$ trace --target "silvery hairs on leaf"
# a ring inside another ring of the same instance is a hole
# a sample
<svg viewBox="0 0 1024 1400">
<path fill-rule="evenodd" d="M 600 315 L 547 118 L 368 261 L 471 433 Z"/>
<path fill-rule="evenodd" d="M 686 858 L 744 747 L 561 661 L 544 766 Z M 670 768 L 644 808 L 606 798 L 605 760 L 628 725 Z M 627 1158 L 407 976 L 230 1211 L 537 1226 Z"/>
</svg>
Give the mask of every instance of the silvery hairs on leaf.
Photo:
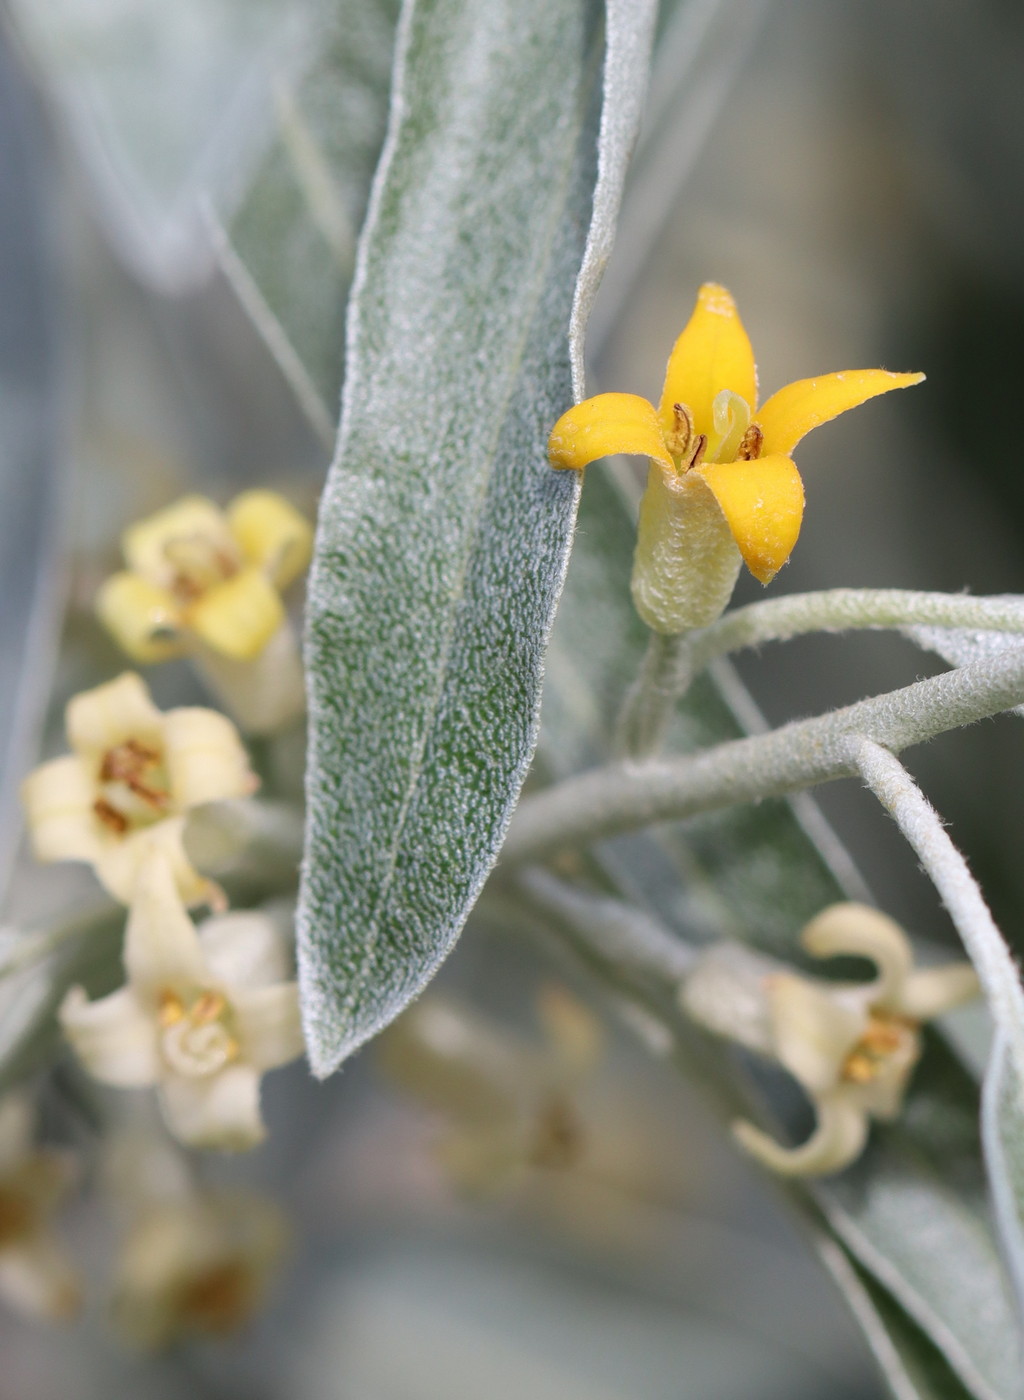
<svg viewBox="0 0 1024 1400">
<path fill-rule="evenodd" d="M 439 0 L 406 5 L 401 27 L 392 121 L 360 246 L 348 330 L 348 368 L 338 449 L 324 495 L 309 595 L 307 650 L 310 688 L 309 817 L 299 917 L 300 978 L 311 1064 L 323 1076 L 392 1018 L 421 989 L 450 950 L 495 858 L 533 751 L 545 644 L 564 575 L 578 492 L 577 479 L 550 471 L 544 450 L 550 425 L 573 397 L 569 329 L 578 278 L 589 288 L 606 253 L 645 78 L 653 5 L 617 1 L 608 7 L 607 109 L 632 107 L 631 121 L 599 121 L 603 7 L 594 0 Z M 586 308 L 577 303 L 574 322 L 578 390 L 578 342 Z"/>
</svg>

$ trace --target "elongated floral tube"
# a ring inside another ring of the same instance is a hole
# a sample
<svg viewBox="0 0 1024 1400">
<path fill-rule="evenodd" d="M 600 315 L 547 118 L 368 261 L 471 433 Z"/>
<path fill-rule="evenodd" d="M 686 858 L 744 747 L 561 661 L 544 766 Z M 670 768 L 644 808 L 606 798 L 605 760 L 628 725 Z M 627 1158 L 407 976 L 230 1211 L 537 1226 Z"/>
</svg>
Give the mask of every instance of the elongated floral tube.
<svg viewBox="0 0 1024 1400">
<path fill-rule="evenodd" d="M 652 461 L 641 505 L 631 587 L 634 604 L 643 621 L 654 631 L 672 635 L 708 625 L 720 616 L 730 599 L 743 560 L 728 523 L 712 491 L 696 472 L 671 477 L 658 463 Z"/>
</svg>

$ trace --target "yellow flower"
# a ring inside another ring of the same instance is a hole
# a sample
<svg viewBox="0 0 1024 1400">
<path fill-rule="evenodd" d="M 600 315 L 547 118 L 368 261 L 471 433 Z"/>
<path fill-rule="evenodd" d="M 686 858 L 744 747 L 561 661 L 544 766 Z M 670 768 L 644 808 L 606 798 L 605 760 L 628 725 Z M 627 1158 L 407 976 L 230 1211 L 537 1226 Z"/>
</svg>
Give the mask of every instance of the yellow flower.
<svg viewBox="0 0 1024 1400">
<path fill-rule="evenodd" d="M 899 925 L 877 910 L 853 902 L 828 907 L 803 929 L 800 942 L 813 957 L 860 956 L 875 962 L 879 975 L 868 983 L 833 982 L 797 975 L 736 945 L 720 945 L 702 956 L 680 990 L 683 1007 L 696 1022 L 779 1062 L 796 1078 L 811 1099 L 818 1122 L 813 1133 L 800 1147 L 786 1148 L 749 1122 L 736 1122 L 733 1131 L 743 1148 L 773 1171 L 790 1177 L 836 1173 L 856 1159 L 865 1147 L 870 1119 L 890 1120 L 898 1116 L 912 1071 L 921 1053 L 920 1025 L 978 995 L 978 979 L 969 964 L 915 969 L 911 945 Z"/>
<path fill-rule="evenodd" d="M 441 1163 L 458 1188 L 473 1194 L 494 1191 L 528 1168 L 566 1169 L 578 1162 L 584 1148 L 585 1130 L 575 1102 L 576 1092 L 593 1069 L 603 1050 L 602 1029 L 585 1007 L 558 987 L 544 987 L 537 1006 L 546 1045 L 530 1044 L 457 1003 L 434 993 L 416 1002 L 388 1030 L 379 1043 L 383 1065 L 394 1081 L 447 1118 L 446 1131 L 436 1146 Z"/>
<path fill-rule="evenodd" d="M 303 680 L 297 644 L 279 594 L 307 568 L 312 550 L 312 527 L 286 499 L 269 490 L 250 490 L 236 497 L 224 512 L 205 497 L 190 496 L 128 528 L 122 538 L 127 569 L 106 580 L 97 597 L 97 614 L 123 648 L 137 662 L 154 663 L 191 652 L 209 681 L 248 732 L 269 732 L 301 713 L 304 701 Z"/>
<path fill-rule="evenodd" d="M 105 581 L 97 600 L 98 614 L 125 650 L 138 662 L 157 662 L 186 653 L 190 633 L 217 652 L 237 660 L 250 660 L 260 653 L 285 619 L 279 592 L 309 565 L 313 534 L 307 521 L 282 497 L 268 490 L 253 490 L 236 497 L 224 512 L 205 497 L 190 496 L 128 528 L 122 537 L 127 569 Z"/>
<path fill-rule="evenodd" d="M 285 953 L 273 922 L 261 913 L 233 913 L 211 918 L 197 930 L 181 904 L 167 859 L 155 852 L 140 869 L 127 927 L 124 952 L 127 985 L 108 996 L 90 1003 L 81 987 L 70 989 L 58 1013 L 61 1026 L 84 1067 L 99 1081 L 121 1088 L 156 1086 L 162 1114 L 173 1136 L 189 1146 L 244 1151 L 265 1137 L 259 1102 L 261 1075 L 298 1057 L 303 1051 L 297 983 L 286 979 Z"/>
<path fill-rule="evenodd" d="M 185 852 L 183 838 L 187 810 L 199 804 L 251 794 L 258 784 L 234 726 L 225 716 L 206 708 L 179 708 L 163 713 L 154 706 L 144 683 L 135 673 L 126 673 L 115 680 L 73 697 L 66 709 L 66 728 L 72 753 L 41 765 L 27 776 L 21 791 L 35 854 L 40 861 L 77 860 L 92 864 L 101 883 L 118 901 L 129 903 L 139 865 L 155 847 L 169 859 L 181 894 L 191 904 L 218 897 L 218 891 L 194 869 Z"/>
<path fill-rule="evenodd" d="M 561 417 L 550 434 L 549 457 L 555 467 L 581 469 L 598 458 L 618 453 L 646 455 L 652 463 L 640 514 L 632 593 L 639 613 L 653 630 L 671 634 L 708 624 L 724 611 L 742 561 L 760 582 L 767 584 L 787 561 L 799 535 L 804 503 L 803 483 L 789 454 L 808 431 L 879 394 L 920 382 L 923 374 L 896 374 L 876 369 L 847 371 L 791 383 L 757 407 L 757 374 L 752 348 L 730 293 L 709 282 L 701 287 L 694 312 L 670 355 L 659 408 L 636 395 L 609 393 L 583 401 Z"/>
<path fill-rule="evenodd" d="M 197 1190 L 153 1204 L 138 1214 L 118 1255 L 113 1302 L 113 1321 L 128 1343 L 154 1351 L 194 1334 L 224 1336 L 241 1329 L 262 1306 L 272 1278 L 284 1254 L 287 1230 L 282 1213 L 272 1201 L 234 1186 L 231 1191 Z"/>
<path fill-rule="evenodd" d="M 77 1279 L 52 1233 L 51 1220 L 71 1181 L 70 1163 L 60 1155 L 33 1147 L 34 1112 L 27 1096 L 12 1093 L 0 1102 L 0 1298 L 23 1314 L 54 1320 L 66 1319 L 78 1311 L 80 1292 Z"/>
</svg>

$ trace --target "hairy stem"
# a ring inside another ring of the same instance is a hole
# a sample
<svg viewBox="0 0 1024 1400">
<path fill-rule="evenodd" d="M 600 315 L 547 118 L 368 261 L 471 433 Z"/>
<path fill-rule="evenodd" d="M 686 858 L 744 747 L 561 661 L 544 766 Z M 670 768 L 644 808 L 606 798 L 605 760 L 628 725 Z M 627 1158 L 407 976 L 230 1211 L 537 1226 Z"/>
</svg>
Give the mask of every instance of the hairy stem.
<svg viewBox="0 0 1024 1400">
<path fill-rule="evenodd" d="M 529 867 L 516 874 L 514 886 L 531 904 L 569 928 L 577 940 L 589 947 L 603 962 L 675 987 L 692 965 L 696 950 L 672 934 L 652 916 L 618 899 L 584 890 L 561 879 L 542 867 Z"/>
<path fill-rule="evenodd" d="M 715 658 L 739 650 L 814 632 L 930 626 L 1024 633 L 1024 601 L 1019 599 L 985 598 L 905 590 L 864 588 L 831 590 L 772 598 L 734 610 L 703 629 L 673 637 L 654 636 L 638 680 L 626 699 L 619 727 L 619 753 L 636 757 L 645 757 L 660 748 L 674 707 L 696 676 Z"/>
<path fill-rule="evenodd" d="M 558 850 L 579 846 L 622 831 L 793 792 L 858 772 L 850 747 L 851 738 L 869 738 L 895 752 L 949 730 L 1024 704 L 1024 650 L 1011 650 L 812 719 L 794 722 L 767 734 L 731 741 L 694 755 L 641 762 L 619 762 L 567 780 L 523 801 L 512 821 L 501 859 L 507 864 L 544 860 Z"/>
<path fill-rule="evenodd" d="M 640 758 L 657 751 L 662 745 L 675 703 L 686 690 L 693 674 L 688 634 L 668 635 L 652 631 L 641 671 L 627 695 L 618 719 L 614 750 L 622 757 Z"/>
<path fill-rule="evenodd" d="M 886 747 L 866 738 L 851 740 L 849 750 L 857 771 L 899 826 L 937 890 L 954 923 L 981 982 L 995 1020 L 1012 1049 L 1018 1066 L 1024 1069 L 1024 996 L 1019 971 L 963 855 L 952 842 L 939 816 L 899 760 Z"/>
</svg>

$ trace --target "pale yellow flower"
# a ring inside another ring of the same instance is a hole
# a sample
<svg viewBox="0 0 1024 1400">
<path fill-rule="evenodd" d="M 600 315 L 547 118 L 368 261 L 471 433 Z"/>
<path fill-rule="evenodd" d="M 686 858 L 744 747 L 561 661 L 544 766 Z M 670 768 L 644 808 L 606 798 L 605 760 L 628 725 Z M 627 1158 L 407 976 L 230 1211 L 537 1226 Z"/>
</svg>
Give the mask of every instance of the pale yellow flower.
<svg viewBox="0 0 1024 1400">
<path fill-rule="evenodd" d="M 81 1298 L 77 1277 L 52 1232 L 52 1218 L 70 1185 L 72 1174 L 69 1162 L 63 1156 L 33 1146 L 34 1113 L 28 1097 L 16 1092 L 0 1102 L 0 1298 L 20 1313 L 50 1320 L 65 1320 L 77 1312 Z"/>
<path fill-rule="evenodd" d="M 867 983 L 832 982 L 793 973 L 734 945 L 715 948 L 701 958 L 682 986 L 683 1007 L 695 1021 L 780 1062 L 801 1084 L 813 1104 L 818 1124 L 809 1139 L 798 1147 L 786 1148 L 749 1122 L 736 1122 L 733 1132 L 743 1148 L 776 1173 L 792 1176 L 825 1175 L 839 1171 L 858 1158 L 866 1143 L 870 1119 L 891 1120 L 899 1115 L 910 1076 L 921 1052 L 920 1025 L 978 995 L 978 981 L 972 968 L 964 963 L 916 969 L 910 944 L 900 926 L 877 910 L 854 902 L 829 906 L 803 929 L 800 942 L 814 957 L 860 956 L 875 962 L 879 975 Z"/>
<path fill-rule="evenodd" d="M 115 1326 L 130 1344 L 154 1351 L 195 1334 L 225 1336 L 239 1330 L 260 1310 L 285 1252 L 288 1231 L 283 1214 L 271 1200 L 236 1187 L 230 1191 L 195 1188 L 159 1202 L 153 1201 L 136 1215 L 117 1257 L 112 1309 Z"/>
<path fill-rule="evenodd" d="M 187 810 L 204 803 L 249 795 L 259 786 L 234 726 L 225 716 L 213 710 L 191 707 L 162 712 L 155 707 L 141 678 L 128 672 L 115 680 L 75 696 L 66 707 L 66 729 L 72 753 L 38 766 L 23 783 L 22 796 L 35 855 L 41 861 L 77 860 L 92 864 L 101 883 L 118 901 L 129 903 L 139 865 L 156 848 L 170 863 L 182 897 L 191 904 L 218 897 L 219 892 L 194 869 L 185 852 L 183 838 Z"/>
<path fill-rule="evenodd" d="M 545 988 L 537 1002 L 545 1045 L 531 1044 L 460 1004 L 431 994 L 411 1006 L 380 1039 L 380 1056 L 390 1076 L 402 1087 L 445 1116 L 447 1127 L 435 1147 L 448 1176 L 463 1190 L 474 1193 L 496 1190 L 525 1167 L 565 1168 L 576 1164 L 586 1135 L 574 1101 L 576 1091 L 595 1066 L 603 1049 L 603 1035 L 594 1017 L 569 994 L 554 986 Z"/>
<path fill-rule="evenodd" d="M 308 565 L 312 548 L 312 526 L 289 502 L 272 490 L 245 491 L 222 510 L 204 496 L 190 496 L 128 528 L 122 538 L 127 569 L 106 580 L 97 597 L 97 613 L 125 651 L 136 661 L 149 664 L 192 653 L 208 679 L 247 731 L 271 731 L 302 710 L 303 682 L 298 649 L 280 594 Z"/>
<path fill-rule="evenodd" d="M 81 987 L 70 990 L 58 1012 L 61 1026 L 87 1071 L 102 1082 L 124 1088 L 156 1086 L 163 1116 L 173 1136 L 189 1146 L 241 1150 L 254 1146 L 265 1137 L 259 1104 L 261 1075 L 299 1056 L 303 1051 L 297 984 L 287 978 L 286 954 L 273 921 L 261 913 L 233 913 L 210 918 L 196 930 L 179 897 L 169 862 L 156 852 L 140 868 L 127 926 L 124 955 L 127 985 L 107 997 L 90 1003 Z"/>
</svg>

